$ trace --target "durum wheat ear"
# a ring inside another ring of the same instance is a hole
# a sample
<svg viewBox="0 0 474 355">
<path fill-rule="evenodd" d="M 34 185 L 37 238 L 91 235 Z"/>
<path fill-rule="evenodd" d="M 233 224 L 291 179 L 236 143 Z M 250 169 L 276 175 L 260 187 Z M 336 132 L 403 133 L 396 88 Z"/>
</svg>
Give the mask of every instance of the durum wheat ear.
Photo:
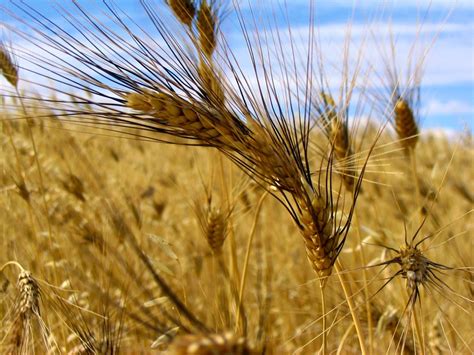
<svg viewBox="0 0 474 355">
<path fill-rule="evenodd" d="M 36 281 L 32 276 L 31 272 L 24 270 L 19 274 L 17 286 L 20 294 L 19 310 L 21 315 L 28 318 L 35 314 L 39 314 L 39 289 L 38 285 Z"/>
<path fill-rule="evenodd" d="M 194 17 L 195 17 L 196 11 L 194 0 L 168 0 L 168 4 L 177 18 L 178 18 L 180 22 L 187 26 L 191 28 Z"/>
<path fill-rule="evenodd" d="M 140 93 L 131 93 L 126 95 L 126 102 L 127 106 L 135 110 L 148 114 L 156 119 L 157 123 L 163 124 L 182 132 L 190 137 L 197 138 L 208 142 L 212 141 L 214 145 L 218 146 L 223 143 L 234 142 L 231 132 L 232 128 L 228 127 L 225 120 L 210 114 L 204 110 L 200 110 L 198 105 L 189 103 L 188 101 L 163 93 L 156 93 L 149 91 L 144 91 Z"/>
<path fill-rule="evenodd" d="M 3 44 L 0 41 L 0 72 L 5 78 L 12 86 L 17 87 L 18 81 L 18 67 L 14 62 L 11 56 Z"/>
<path fill-rule="evenodd" d="M 261 76 L 255 67 L 255 76 L 262 86 L 270 85 L 268 95 L 262 95 L 247 86 L 246 80 L 231 56 L 222 58 L 225 65 L 229 66 L 236 80 L 227 81 L 218 75 L 220 68 L 214 60 L 217 44 L 219 23 L 214 1 L 201 1 L 196 13 L 190 10 L 186 18 L 176 9 L 185 8 L 188 2 L 169 2 L 168 4 L 183 27 L 192 24 L 192 30 L 186 29 L 185 36 L 189 41 L 184 44 L 174 40 L 177 36 L 157 17 L 151 17 L 156 23 L 161 36 L 169 44 L 172 56 L 164 55 L 168 60 L 156 60 L 161 48 L 155 48 L 151 51 L 143 51 L 144 44 L 137 35 L 135 44 L 129 44 L 125 38 L 117 38 L 117 43 L 110 43 L 112 48 L 127 48 L 133 58 L 139 53 L 144 56 L 137 66 L 130 65 L 130 73 L 124 74 L 118 59 L 96 50 L 85 40 L 80 53 L 64 44 L 62 52 L 96 73 L 98 78 L 88 82 L 84 79 L 78 86 L 71 78 L 69 85 L 76 88 L 80 86 L 87 92 L 93 93 L 93 98 L 87 103 L 98 108 L 99 113 L 93 110 L 68 113 L 62 115 L 88 121 L 98 118 L 113 127 L 120 129 L 144 128 L 151 132 L 163 133 L 180 139 L 180 143 L 189 138 L 195 143 L 215 147 L 223 152 L 282 201 L 301 230 L 313 268 L 320 275 L 327 276 L 341 248 L 350 222 L 338 231 L 333 220 L 337 209 L 331 204 L 330 186 L 314 187 L 312 180 L 314 174 L 309 163 L 308 150 L 311 127 L 309 113 L 300 118 L 295 111 L 310 112 L 291 95 L 287 99 L 280 95 L 270 80 Z M 144 63 L 149 63 L 156 68 L 156 81 L 151 83 L 147 74 L 142 69 Z M 62 68 L 82 78 L 81 70 L 71 66 L 65 61 Z M 295 63 L 280 63 L 284 68 L 290 75 Z M 285 99 L 296 111 L 282 109 Z M 124 23 L 122 28 L 130 34 L 134 31 Z M 98 36 L 108 43 L 110 39 L 102 32 Z M 68 42 L 66 34 L 57 41 Z M 92 65 L 95 58 L 100 65 Z M 111 116 L 106 108 L 114 112 Z M 87 52 L 87 59 L 81 54 Z M 263 67 L 267 65 L 262 57 Z M 90 88 L 89 84 L 100 89 Z M 90 24 L 95 24 L 91 17 Z"/>
<path fill-rule="evenodd" d="M 328 134 L 332 147 L 334 151 L 334 155 L 339 165 L 338 169 L 341 173 L 345 184 L 348 190 L 352 191 L 353 190 L 356 177 L 355 166 L 353 158 L 353 154 L 350 142 L 349 133 L 347 122 L 344 118 L 340 117 L 341 113 L 338 113 L 336 109 L 336 104 L 332 96 L 323 92 L 321 95 L 325 107 L 323 118 L 324 122 L 323 124 Z"/>
<path fill-rule="evenodd" d="M 417 123 L 412 110 L 408 102 L 402 98 L 399 98 L 395 104 L 394 110 L 395 128 L 399 139 L 402 146 L 407 149 L 414 149 L 417 143 L 419 131 Z"/>
<path fill-rule="evenodd" d="M 216 48 L 217 43 L 216 24 L 216 16 L 213 10 L 208 3 L 207 0 L 203 0 L 197 14 L 197 25 L 199 37 L 199 44 L 202 51 L 208 58 L 211 58 Z"/>
<path fill-rule="evenodd" d="M 211 208 L 208 212 L 206 224 L 205 235 L 208 243 L 210 247 L 214 253 L 218 253 L 221 251 L 222 247 L 227 235 L 227 215 L 223 213 L 220 209 L 216 208 Z"/>
<path fill-rule="evenodd" d="M 22 354 L 27 351 L 26 345 L 29 341 L 30 333 L 30 321 L 33 317 L 38 316 L 40 311 L 39 306 L 39 300 L 40 294 L 38 284 L 29 271 L 22 269 L 18 277 L 17 288 L 19 294 L 15 316 L 9 336 L 8 347 L 8 353 L 15 354 Z"/>
<path fill-rule="evenodd" d="M 313 268 L 320 277 L 324 278 L 331 274 L 332 266 L 337 253 L 338 235 L 333 235 L 333 218 L 329 207 L 326 200 L 321 196 L 315 194 L 310 205 L 303 203 L 303 210 L 301 216 L 302 228 L 301 232 L 304 239 L 308 258 Z"/>
<path fill-rule="evenodd" d="M 219 73 L 215 67 L 213 58 L 217 45 L 217 22 L 218 18 L 215 10 L 205 0 L 201 2 L 197 17 L 198 40 L 197 38 L 198 49 L 201 53 L 198 70 L 199 76 L 202 82 L 202 86 L 207 96 L 216 104 L 223 107 L 225 100 L 224 90 L 219 79 Z"/>
</svg>

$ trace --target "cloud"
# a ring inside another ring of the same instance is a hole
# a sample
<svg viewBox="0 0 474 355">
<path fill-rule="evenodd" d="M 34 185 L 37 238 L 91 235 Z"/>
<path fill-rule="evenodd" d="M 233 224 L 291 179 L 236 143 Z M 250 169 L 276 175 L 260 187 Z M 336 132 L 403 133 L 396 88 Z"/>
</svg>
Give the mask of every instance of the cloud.
<svg viewBox="0 0 474 355">
<path fill-rule="evenodd" d="M 425 109 L 430 116 L 443 116 L 448 115 L 450 116 L 466 114 L 474 114 L 474 105 L 470 103 L 457 100 L 449 100 L 445 101 L 437 100 L 430 100 L 426 105 Z"/>
<path fill-rule="evenodd" d="M 403 8 L 429 8 L 456 9 L 474 9 L 474 3 L 470 0 L 396 0 L 342 0 L 320 1 L 314 1 L 316 8 L 330 7 L 359 8 L 377 7 L 382 8 L 400 9 Z M 286 4 L 294 6 L 308 5 L 311 0 L 260 0 L 257 2 L 249 0 L 244 0 L 240 1 L 234 0 L 240 4 L 241 9 L 256 8 L 273 7 L 279 4 Z"/>
</svg>

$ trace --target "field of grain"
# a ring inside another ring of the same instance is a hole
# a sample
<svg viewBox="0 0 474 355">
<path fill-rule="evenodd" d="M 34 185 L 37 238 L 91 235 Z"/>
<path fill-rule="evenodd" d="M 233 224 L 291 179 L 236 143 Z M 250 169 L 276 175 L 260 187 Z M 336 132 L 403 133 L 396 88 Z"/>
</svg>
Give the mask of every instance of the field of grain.
<svg viewBox="0 0 474 355">
<path fill-rule="evenodd" d="M 408 94 L 413 81 L 401 86 L 393 77 L 386 81 L 391 93 L 381 105 L 386 115 L 373 115 L 352 121 L 345 112 L 352 95 L 333 95 L 323 83 L 314 87 L 314 99 L 297 95 L 309 88 L 309 80 L 281 98 L 270 89 L 266 97 L 241 93 L 222 78 L 227 66 L 217 54 L 219 49 L 213 2 L 169 1 L 176 27 L 191 28 L 189 44 L 199 55 L 178 57 L 197 80 L 186 93 L 186 72 L 152 86 L 138 64 L 132 72 L 115 66 L 117 81 L 123 80 L 121 88 L 114 87 L 105 53 L 82 50 L 98 63 L 96 78 L 65 62 L 56 69 L 72 76 L 52 91 L 45 83 L 39 92 L 32 83 L 16 90 L 22 75 L 9 48 L 2 44 L 0 62 L 6 82 L 1 88 L 0 177 L 0 353 L 10 354 L 141 354 L 165 352 L 171 354 L 358 354 L 473 353 L 474 345 L 472 319 L 473 285 L 473 144 L 470 132 L 447 136 L 439 132 L 424 131 L 411 107 L 416 99 Z M 50 70 L 45 58 L 20 52 Z M 149 77 L 167 77 L 159 63 Z M 369 98 L 363 101 L 369 111 L 378 104 Z M 270 110 L 281 103 L 281 115 Z M 128 51 L 142 48 L 132 42 Z M 271 68 L 263 57 L 261 67 Z M 171 34 L 162 28 L 164 40 Z M 351 83 L 351 73 L 343 76 Z M 320 77 L 322 70 L 310 74 Z"/>
</svg>

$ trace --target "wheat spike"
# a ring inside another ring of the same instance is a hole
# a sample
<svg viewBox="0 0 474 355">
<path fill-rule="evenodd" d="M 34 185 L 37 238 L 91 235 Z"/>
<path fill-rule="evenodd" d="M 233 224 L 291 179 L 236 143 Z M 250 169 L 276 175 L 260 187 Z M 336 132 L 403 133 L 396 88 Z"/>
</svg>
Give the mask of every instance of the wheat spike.
<svg viewBox="0 0 474 355">
<path fill-rule="evenodd" d="M 420 250 L 409 245 L 407 246 L 402 246 L 400 249 L 400 265 L 407 282 L 407 288 L 413 291 L 417 289 L 418 285 L 423 283 L 427 281 L 428 277 L 428 259 L 424 256 Z"/>
<path fill-rule="evenodd" d="M 314 270 L 320 277 L 325 278 L 331 274 L 332 266 L 337 255 L 336 247 L 338 243 L 339 235 L 335 232 L 333 236 L 333 219 L 328 205 L 323 197 L 315 193 L 310 205 L 303 202 L 301 204 L 303 208 L 301 216 L 302 228 L 301 232 L 304 240 L 308 258 Z"/>
<path fill-rule="evenodd" d="M 197 26 L 199 37 L 199 44 L 202 51 L 208 58 L 211 58 L 215 50 L 217 44 L 216 25 L 216 16 L 206 0 L 203 0 L 197 14 Z"/>
<path fill-rule="evenodd" d="M 301 216 L 302 230 L 308 256 L 314 269 L 320 276 L 325 277 L 330 275 L 332 266 L 337 255 L 337 248 L 339 237 L 338 233 L 333 234 L 332 216 L 329 207 L 324 199 L 320 196 L 313 196 L 310 204 L 306 203 L 305 189 L 301 187 L 301 176 L 297 166 L 291 163 L 292 159 L 285 149 L 279 147 L 274 141 L 270 132 L 258 122 L 249 117 L 246 122 L 251 133 L 246 136 L 240 136 L 239 153 L 251 159 L 260 173 L 277 189 L 290 192 L 299 200 L 303 211 Z M 230 127 L 226 127 L 224 121 L 198 113 L 196 107 L 183 100 L 174 99 L 171 95 L 161 93 L 157 94 L 145 91 L 141 93 L 127 94 L 127 105 L 131 108 L 150 114 L 163 123 L 180 129 L 209 142 L 214 146 L 220 146 L 224 149 L 235 150 L 239 143 L 235 138 Z M 222 132 L 226 132 L 225 136 Z"/>
<path fill-rule="evenodd" d="M 168 4 L 179 21 L 185 25 L 191 28 L 193 20 L 196 14 L 196 9 L 195 4 L 193 0 L 168 0 Z"/>
<path fill-rule="evenodd" d="M 354 161 L 352 158 L 353 154 L 350 142 L 349 131 L 346 120 L 340 117 L 340 113 L 337 112 L 335 102 L 332 95 L 322 92 L 321 94 L 322 102 L 324 107 L 322 116 L 323 124 L 328 136 L 333 149 L 335 158 L 342 166 L 338 169 L 342 175 L 346 188 L 350 191 L 352 191 L 354 187 L 354 183 L 357 177 Z"/>
<path fill-rule="evenodd" d="M 148 90 L 141 93 L 131 93 L 126 95 L 127 106 L 135 110 L 141 111 L 156 118 L 158 122 L 177 129 L 197 138 L 207 141 L 213 141 L 215 146 L 225 142 L 227 143 L 234 142 L 231 131 L 231 127 L 226 127 L 225 120 L 217 117 L 213 117 L 204 112 L 199 112 L 196 107 L 188 102 L 163 93 L 152 93 Z"/>
<path fill-rule="evenodd" d="M 7 50 L 5 46 L 0 42 L 0 71 L 5 78 L 12 86 L 17 87 L 18 81 L 18 67 L 13 60 L 12 56 Z"/>
<path fill-rule="evenodd" d="M 8 354 L 23 354 L 27 352 L 30 333 L 30 321 L 32 317 L 39 316 L 39 298 L 40 296 L 38 284 L 29 271 L 22 269 L 18 277 L 17 286 L 19 293 L 18 303 L 15 318 L 11 327 L 9 336 L 8 349 Z"/>
<path fill-rule="evenodd" d="M 406 149 L 414 149 L 417 143 L 418 139 L 419 129 L 412 110 L 409 104 L 406 100 L 400 98 L 396 101 L 394 109 L 395 121 L 395 126 L 397 134 L 400 140 L 401 145 Z"/>
<path fill-rule="evenodd" d="M 17 286 L 20 293 L 20 298 L 19 309 L 21 314 L 28 318 L 34 314 L 39 314 L 39 288 L 36 280 L 32 277 L 31 272 L 24 270 L 19 274 Z"/>
<path fill-rule="evenodd" d="M 221 106 L 224 105 L 225 100 L 225 96 L 224 91 L 218 77 L 217 78 L 216 71 L 211 64 L 201 60 L 199 64 L 198 73 L 201 80 L 204 91 L 208 94 L 209 98 L 217 105 Z"/>
<path fill-rule="evenodd" d="M 219 79 L 218 70 L 216 69 L 212 58 L 216 48 L 217 42 L 217 26 L 216 28 L 217 17 L 214 11 L 207 2 L 206 0 L 201 2 L 197 17 L 198 40 L 195 43 L 204 56 L 201 55 L 200 58 L 198 70 L 198 74 L 201 80 L 204 91 L 216 106 L 224 106 L 225 98 L 223 87 Z"/>
<path fill-rule="evenodd" d="M 420 286 L 425 286 L 430 283 L 440 287 L 444 286 L 437 274 L 444 270 L 448 270 L 451 268 L 444 265 L 433 261 L 428 258 L 419 247 L 420 241 L 418 244 L 412 245 L 417 235 L 416 233 L 411 242 L 406 241 L 404 245 L 401 246 L 396 256 L 387 262 L 387 264 L 398 264 L 400 268 L 399 272 L 397 274 L 406 280 L 406 286 L 410 296 L 409 300 L 410 306 L 414 306 L 420 295 Z"/>
<path fill-rule="evenodd" d="M 218 253 L 221 251 L 222 247 L 227 235 L 227 216 L 219 209 L 214 207 L 209 209 L 205 229 L 205 234 L 209 245 L 214 253 Z"/>
</svg>

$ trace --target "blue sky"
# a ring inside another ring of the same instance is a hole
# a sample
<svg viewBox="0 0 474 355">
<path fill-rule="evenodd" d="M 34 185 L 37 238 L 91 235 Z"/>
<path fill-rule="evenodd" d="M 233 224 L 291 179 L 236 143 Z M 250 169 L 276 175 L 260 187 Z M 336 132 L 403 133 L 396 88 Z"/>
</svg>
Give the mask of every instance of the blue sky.
<svg viewBox="0 0 474 355">
<path fill-rule="evenodd" d="M 352 55 L 357 55 L 368 30 L 376 34 L 387 32 L 389 20 L 396 36 L 399 49 L 397 61 L 399 67 L 403 67 L 406 63 L 410 46 L 417 41 L 420 49 L 427 48 L 435 36 L 437 38 L 426 59 L 421 91 L 422 99 L 422 125 L 426 128 L 439 128 L 460 130 L 467 126 L 472 130 L 474 125 L 474 2 L 467 0 L 452 1 L 448 0 L 400 0 L 396 1 L 380 0 L 316 0 L 315 7 L 316 22 L 321 36 L 321 46 L 327 52 L 334 53 L 334 57 L 340 56 L 348 23 L 352 26 Z M 286 27 L 284 17 L 279 9 L 285 8 L 291 27 L 295 29 L 295 33 L 307 33 L 308 26 L 309 0 L 289 0 L 285 3 L 275 0 L 264 0 L 252 1 L 242 0 L 240 4 L 243 17 L 250 18 L 252 13 L 257 19 L 276 17 L 276 27 Z M 222 26 L 229 39 L 230 44 L 237 55 L 246 51 L 235 15 L 229 14 Z M 133 18 L 141 21 L 144 15 L 136 1 L 128 0 L 115 0 L 116 4 Z M 57 18 L 52 1 L 29 0 L 25 2 L 40 10 L 51 19 Z M 374 62 L 375 70 L 381 70 L 375 43 L 371 43 L 373 36 L 363 45 L 364 57 Z M 87 0 L 79 2 L 91 11 L 99 14 L 101 6 L 99 1 Z M 6 17 L 1 19 L 9 24 L 18 25 Z M 423 22 L 421 34 L 417 40 L 420 22 Z M 225 0 L 230 4 L 234 0 Z"/>
</svg>

